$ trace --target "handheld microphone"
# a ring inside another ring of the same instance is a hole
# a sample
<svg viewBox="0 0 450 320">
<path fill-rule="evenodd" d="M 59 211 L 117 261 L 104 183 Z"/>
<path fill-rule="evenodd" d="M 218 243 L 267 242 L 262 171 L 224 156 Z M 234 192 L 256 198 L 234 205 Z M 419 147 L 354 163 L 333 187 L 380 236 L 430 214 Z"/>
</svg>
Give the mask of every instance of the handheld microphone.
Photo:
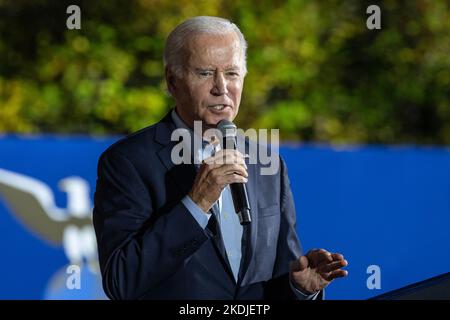
<svg viewBox="0 0 450 320">
<path fill-rule="evenodd" d="M 251 221 L 250 207 L 247 192 L 246 184 L 242 183 L 232 183 L 230 185 L 235 211 L 237 213 L 241 225 L 248 225 Z M 225 149 L 236 149 L 236 126 L 233 122 L 226 120 L 222 120 L 217 124 L 217 129 L 221 132 L 223 139 L 222 147 Z"/>
</svg>

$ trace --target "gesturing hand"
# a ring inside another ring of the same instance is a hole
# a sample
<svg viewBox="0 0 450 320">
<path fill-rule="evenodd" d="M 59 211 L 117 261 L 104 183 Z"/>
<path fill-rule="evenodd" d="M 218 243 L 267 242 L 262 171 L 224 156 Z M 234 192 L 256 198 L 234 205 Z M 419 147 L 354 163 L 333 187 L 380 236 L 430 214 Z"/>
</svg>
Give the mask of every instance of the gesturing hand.
<svg viewBox="0 0 450 320">
<path fill-rule="evenodd" d="M 336 253 L 331 253 L 323 249 L 310 250 L 305 256 L 303 256 L 291 263 L 290 272 L 290 277 L 296 287 L 303 292 L 311 294 L 324 289 L 333 279 L 347 276 L 348 272 L 346 270 L 342 270 L 341 268 L 347 266 L 348 262 L 344 258 L 342 254 Z"/>
</svg>

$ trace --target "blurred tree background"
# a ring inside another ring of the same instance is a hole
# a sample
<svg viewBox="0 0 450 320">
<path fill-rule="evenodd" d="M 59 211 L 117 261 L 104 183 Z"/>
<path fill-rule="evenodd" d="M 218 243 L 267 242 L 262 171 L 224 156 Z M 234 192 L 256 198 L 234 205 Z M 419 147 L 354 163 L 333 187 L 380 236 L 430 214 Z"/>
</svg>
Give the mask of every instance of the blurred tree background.
<svg viewBox="0 0 450 320">
<path fill-rule="evenodd" d="M 248 69 L 240 112 L 236 122 L 242 128 L 279 128 L 283 140 L 322 141 L 337 143 L 402 143 L 450 145 L 450 1 L 422 0 L 358 1 L 317 1 L 307 0 L 276 1 L 174 0 L 84 1 L 0 0 L 0 133 L 57 133 L 126 134 L 156 122 L 173 106 L 173 100 L 166 94 L 162 56 L 165 38 L 174 27 L 188 17 L 199 15 L 214 15 L 230 19 L 241 28 L 249 44 Z M 382 11 L 382 30 L 366 29 L 366 8 L 371 4 L 378 4 Z M 81 30 L 67 30 L 66 25 L 66 9 L 72 3 L 81 7 Z"/>
</svg>

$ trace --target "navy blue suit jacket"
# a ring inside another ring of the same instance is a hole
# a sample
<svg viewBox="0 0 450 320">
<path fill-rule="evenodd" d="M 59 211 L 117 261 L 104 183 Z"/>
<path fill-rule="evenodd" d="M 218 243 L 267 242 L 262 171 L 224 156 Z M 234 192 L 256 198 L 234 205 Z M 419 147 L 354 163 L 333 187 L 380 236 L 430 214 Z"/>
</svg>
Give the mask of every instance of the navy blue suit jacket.
<svg viewBox="0 0 450 320">
<path fill-rule="evenodd" d="M 247 187 L 253 221 L 243 229 L 242 257 L 238 281 L 235 281 L 227 260 L 220 234 L 210 232 L 199 225 L 181 201 L 191 188 L 196 174 L 195 166 L 188 164 L 174 165 L 171 160 L 171 149 L 177 142 L 171 141 L 171 132 L 176 128 L 169 113 L 162 121 L 139 131 L 115 143 L 102 154 L 99 160 L 93 219 L 97 239 L 100 265 L 105 293 L 113 299 L 294 299 L 295 295 L 290 288 L 288 274 L 290 262 L 300 256 L 301 250 L 295 227 L 296 214 L 285 163 L 281 160 L 278 172 L 274 175 L 260 175 L 260 164 L 247 164 L 249 176 Z"/>
</svg>

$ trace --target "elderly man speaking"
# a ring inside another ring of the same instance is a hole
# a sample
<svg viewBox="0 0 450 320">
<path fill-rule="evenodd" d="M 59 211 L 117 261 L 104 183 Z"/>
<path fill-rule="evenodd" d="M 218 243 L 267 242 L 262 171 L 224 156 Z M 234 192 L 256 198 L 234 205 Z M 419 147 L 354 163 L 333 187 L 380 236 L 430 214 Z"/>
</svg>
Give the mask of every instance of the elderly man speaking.
<svg viewBox="0 0 450 320">
<path fill-rule="evenodd" d="M 346 276 L 348 271 L 341 269 L 348 264 L 342 255 L 321 249 L 312 250 L 303 256 L 295 228 L 296 214 L 285 162 L 280 158 L 278 171 L 270 175 L 261 175 L 261 163 L 251 163 L 237 150 L 215 147 L 206 149 L 203 137 L 193 132 L 194 121 L 201 121 L 201 129 L 215 128 L 221 120 L 233 121 L 238 113 L 246 70 L 246 41 L 237 26 L 226 19 L 202 16 L 189 19 L 177 26 L 167 38 L 164 57 L 167 86 L 176 103 L 174 108 L 159 122 L 120 140 L 107 149 L 100 157 L 95 197 L 94 219 L 104 291 L 112 299 L 323 299 L 323 290 L 333 279 Z M 176 129 L 184 129 L 192 133 L 192 138 L 201 140 L 201 144 L 189 143 L 191 158 L 199 160 L 201 164 L 189 163 L 175 164 L 171 156 L 177 142 L 170 138 Z M 232 184 L 245 184 L 251 209 L 251 224 L 241 225 L 234 206 L 231 188 Z"/>
</svg>

